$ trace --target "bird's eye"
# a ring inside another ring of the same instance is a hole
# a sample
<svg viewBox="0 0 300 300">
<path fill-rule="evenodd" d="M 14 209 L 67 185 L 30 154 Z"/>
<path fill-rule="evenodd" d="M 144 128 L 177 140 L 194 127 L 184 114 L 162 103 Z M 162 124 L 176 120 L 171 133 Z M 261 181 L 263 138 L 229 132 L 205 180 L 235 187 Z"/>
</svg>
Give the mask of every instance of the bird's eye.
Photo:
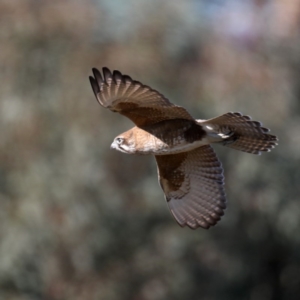
<svg viewBox="0 0 300 300">
<path fill-rule="evenodd" d="M 123 139 L 121 138 L 116 138 L 116 142 L 119 144 L 121 144 L 123 141 Z"/>
</svg>

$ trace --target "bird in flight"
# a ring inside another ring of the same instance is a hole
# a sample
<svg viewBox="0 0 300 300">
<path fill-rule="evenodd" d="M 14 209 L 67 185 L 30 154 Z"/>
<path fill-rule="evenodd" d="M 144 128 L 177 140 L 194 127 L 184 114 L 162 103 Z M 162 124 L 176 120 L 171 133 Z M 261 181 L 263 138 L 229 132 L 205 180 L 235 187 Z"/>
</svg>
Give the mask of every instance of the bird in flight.
<svg viewBox="0 0 300 300">
<path fill-rule="evenodd" d="M 187 226 L 193 229 L 200 227 L 207 229 L 216 224 L 224 213 L 226 206 L 226 197 L 224 187 L 224 179 L 222 166 L 210 144 L 220 144 L 231 148 L 258 155 L 263 151 L 268 152 L 277 145 L 277 137 L 268 133 L 270 129 L 264 128 L 260 122 L 254 121 L 250 117 L 237 112 L 230 112 L 215 118 L 207 120 L 194 119 L 185 108 L 173 104 L 159 92 L 147 86 L 116 70 L 112 72 L 104 66 L 102 74 L 96 68 L 92 68 L 94 77 L 89 77 L 92 88 L 96 98 L 100 105 L 129 118 L 136 126 L 116 137 L 111 145 L 111 148 L 129 154 L 143 154 L 154 155 L 157 163 L 159 182 L 163 191 L 170 210 L 175 219 L 182 227 Z"/>
</svg>

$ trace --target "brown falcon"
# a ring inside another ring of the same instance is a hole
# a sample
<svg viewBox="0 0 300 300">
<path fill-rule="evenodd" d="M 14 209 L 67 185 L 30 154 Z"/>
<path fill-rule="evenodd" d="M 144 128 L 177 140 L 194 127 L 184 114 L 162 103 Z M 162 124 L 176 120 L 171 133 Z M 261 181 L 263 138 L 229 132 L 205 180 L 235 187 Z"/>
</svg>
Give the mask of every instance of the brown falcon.
<svg viewBox="0 0 300 300">
<path fill-rule="evenodd" d="M 261 154 L 261 151 L 269 151 L 277 145 L 277 137 L 268 133 L 269 129 L 263 127 L 259 121 L 252 121 L 250 117 L 237 112 L 230 112 L 215 118 L 207 120 L 196 120 L 182 107 L 175 105 L 157 91 L 117 71 L 112 72 L 107 68 L 103 68 L 103 75 L 95 67 L 93 71 L 94 77 L 90 76 L 91 85 L 97 100 L 102 106 L 127 117 L 137 125 L 116 137 L 110 148 L 129 154 L 154 154 L 157 164 L 159 181 L 172 214 L 181 227 L 187 226 L 193 229 L 199 227 L 208 228 L 216 224 L 224 213 L 226 206 L 226 198 L 224 188 L 224 179 L 222 166 L 210 144 L 215 143 L 253 154 Z"/>
</svg>

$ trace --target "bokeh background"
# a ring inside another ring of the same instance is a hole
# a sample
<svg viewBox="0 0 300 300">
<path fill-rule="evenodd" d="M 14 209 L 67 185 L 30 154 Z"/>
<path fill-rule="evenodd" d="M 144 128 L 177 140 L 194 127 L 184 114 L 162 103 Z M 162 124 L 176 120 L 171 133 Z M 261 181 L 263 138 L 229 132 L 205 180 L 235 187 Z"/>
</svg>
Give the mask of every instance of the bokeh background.
<svg viewBox="0 0 300 300">
<path fill-rule="evenodd" d="M 27 300 L 36 299 L 59 300 L 127 299 L 140 300 L 182 299 L 212 300 L 217 299 L 249 300 L 300 299 L 300 88 L 300 0 L 294 0 L 205 0 L 166 1 L 128 0 L 42 0 L 0 0 L 0 71 L 1 87 L 0 112 L 0 299 Z M 214 147 L 225 167 L 228 208 L 221 222 L 211 230 L 180 228 L 170 215 L 157 180 L 155 161 L 152 157 L 131 156 L 110 150 L 109 146 L 115 136 L 133 126 L 128 119 L 101 108 L 96 102 L 88 80 L 92 67 L 105 67 L 118 70 L 160 91 L 174 103 L 185 106 L 195 118 L 209 118 L 231 111 L 240 111 L 260 121 L 279 137 L 280 143 L 271 153 L 255 156 L 219 146 Z"/>
</svg>

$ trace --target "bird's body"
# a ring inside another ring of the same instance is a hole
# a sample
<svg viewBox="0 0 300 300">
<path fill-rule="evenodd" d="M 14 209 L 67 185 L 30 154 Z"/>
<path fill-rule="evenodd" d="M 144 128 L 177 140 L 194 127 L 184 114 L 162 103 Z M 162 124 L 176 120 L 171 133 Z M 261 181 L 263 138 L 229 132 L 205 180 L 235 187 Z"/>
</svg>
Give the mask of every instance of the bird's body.
<svg viewBox="0 0 300 300">
<path fill-rule="evenodd" d="M 163 155 L 172 154 L 189 151 L 204 145 L 209 144 L 206 133 L 200 124 L 198 124 L 194 121 L 180 119 L 178 120 L 172 120 L 164 121 L 151 125 L 139 127 L 134 127 L 118 136 L 119 138 L 123 138 L 128 145 L 134 145 L 133 152 L 135 154 L 144 154 Z M 127 153 L 131 153 L 129 150 Z"/>
<path fill-rule="evenodd" d="M 133 80 L 128 75 L 123 75 L 118 71 L 110 72 L 108 68 L 103 68 L 103 77 L 97 69 L 93 69 L 94 77 L 90 77 L 90 81 L 97 100 L 103 107 L 108 108 L 114 112 L 118 112 L 132 120 L 136 126 L 116 137 L 110 148 L 129 154 L 147 154 L 154 155 L 157 162 L 159 181 L 170 209 L 177 222 L 182 226 L 188 226 L 193 229 L 200 227 L 207 228 L 216 224 L 223 214 L 226 207 L 226 199 L 224 185 L 223 169 L 210 144 L 215 143 L 253 154 L 259 154 L 263 151 L 270 151 L 277 143 L 277 137 L 269 134 L 269 130 L 263 127 L 261 123 L 239 113 L 227 113 L 221 116 L 207 120 L 194 119 L 184 108 L 173 104 L 160 93 L 141 83 Z"/>
</svg>

